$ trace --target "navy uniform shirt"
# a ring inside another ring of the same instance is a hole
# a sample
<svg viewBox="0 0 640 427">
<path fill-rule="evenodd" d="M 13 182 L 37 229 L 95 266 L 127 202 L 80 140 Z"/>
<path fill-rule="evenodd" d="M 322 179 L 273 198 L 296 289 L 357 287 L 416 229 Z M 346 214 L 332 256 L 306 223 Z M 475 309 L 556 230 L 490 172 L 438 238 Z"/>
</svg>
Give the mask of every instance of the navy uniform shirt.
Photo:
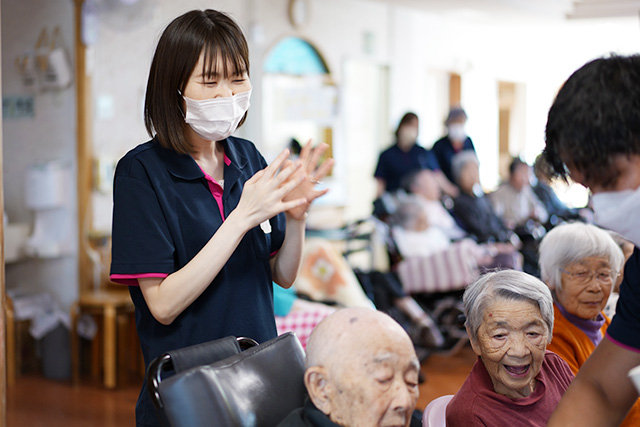
<svg viewBox="0 0 640 427">
<path fill-rule="evenodd" d="M 400 188 L 402 179 L 409 172 L 422 169 L 439 170 L 437 161 L 431 152 L 421 146 L 414 144 L 411 149 L 407 152 L 400 149 L 397 144 L 395 144 L 380 154 L 377 166 L 374 175 L 376 178 L 380 178 L 384 180 L 386 184 L 386 191 L 392 192 Z"/>
<path fill-rule="evenodd" d="M 198 253 L 222 224 L 223 220 L 238 204 L 245 181 L 268 165 L 253 144 L 247 140 L 231 137 L 224 141 L 225 164 L 224 171 L 224 190 L 207 178 L 192 157 L 162 148 L 154 139 L 133 149 L 119 161 L 115 173 L 111 277 L 113 281 L 133 285 L 128 288 L 136 308 L 136 325 L 146 366 L 163 352 L 231 335 L 250 337 L 261 343 L 277 335 L 273 310 L 272 278 L 269 262 L 270 256 L 280 248 L 284 239 L 285 218 L 283 213 L 270 220 L 271 231 L 266 233 L 260 225 L 248 231 L 229 260 L 206 290 L 169 325 L 162 325 L 152 317 L 135 278 L 152 276 L 164 277 L 180 269 Z M 136 410 L 137 421 L 143 425 L 156 425 L 151 403 L 144 385 Z M 218 196 L 223 209 L 221 213 L 213 186 L 220 188 Z"/>
<path fill-rule="evenodd" d="M 472 140 L 467 136 L 460 151 L 455 150 L 448 136 L 445 136 L 434 143 L 432 150 L 440 169 L 451 182 L 455 183 L 451 167 L 452 159 L 454 155 L 464 150 L 475 150 Z"/>
<path fill-rule="evenodd" d="M 632 351 L 640 352 L 640 250 L 636 247 L 633 253 L 627 261 L 624 268 L 624 275 L 623 280 L 620 286 L 620 295 L 617 304 L 615 314 L 607 331 L 607 336 L 619 345 Z"/>
</svg>

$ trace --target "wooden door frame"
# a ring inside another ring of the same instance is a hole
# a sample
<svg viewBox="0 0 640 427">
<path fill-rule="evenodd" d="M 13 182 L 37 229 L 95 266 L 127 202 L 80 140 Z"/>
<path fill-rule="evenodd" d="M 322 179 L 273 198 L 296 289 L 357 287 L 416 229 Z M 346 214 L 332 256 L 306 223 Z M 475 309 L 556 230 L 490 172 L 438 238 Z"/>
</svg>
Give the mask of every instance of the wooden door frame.
<svg viewBox="0 0 640 427">
<path fill-rule="evenodd" d="M 85 0 L 74 0 L 74 31 L 75 35 L 74 44 L 76 62 L 75 67 L 76 84 L 77 148 L 76 154 L 77 166 L 77 202 L 78 214 L 77 218 L 78 244 L 78 290 L 80 294 L 93 287 L 92 264 L 86 248 L 88 244 L 89 226 L 92 217 L 91 200 L 91 192 L 93 183 L 92 164 L 92 99 L 91 79 L 86 66 L 87 49 L 83 42 L 81 33 L 82 23 L 82 6 Z"/>
<path fill-rule="evenodd" d="M 0 218 L 3 224 L 0 228 L 0 260 L 2 268 L 0 270 L 0 364 L 0 393 L 1 397 L 0 401 L 0 426 L 6 426 L 6 404 L 7 370 L 6 359 L 7 355 L 6 350 L 6 321 L 5 317 L 6 313 L 5 301 L 5 263 L 4 240 L 4 211 L 3 174 L 4 170 L 3 165 L 3 145 L 2 132 L 0 131 L 0 209 Z M 0 116 L 0 130 L 2 129 L 2 116 Z M 2 81 L 1 68 L 0 66 L 0 82 Z M 2 89 L 0 85 L 0 98 L 2 95 Z M 0 36 L 0 49 L 2 44 Z"/>
</svg>

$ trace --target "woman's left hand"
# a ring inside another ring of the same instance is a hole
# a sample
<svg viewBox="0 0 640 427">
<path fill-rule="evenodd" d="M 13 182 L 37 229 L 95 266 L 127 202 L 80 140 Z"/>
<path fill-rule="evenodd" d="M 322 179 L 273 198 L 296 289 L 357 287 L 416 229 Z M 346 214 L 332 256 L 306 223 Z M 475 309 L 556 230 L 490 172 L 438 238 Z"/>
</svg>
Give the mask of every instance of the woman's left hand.
<svg viewBox="0 0 640 427">
<path fill-rule="evenodd" d="M 334 162 L 332 158 L 321 160 L 329 147 L 325 142 L 312 148 L 311 140 L 309 140 L 302 149 L 299 156 L 299 160 L 302 164 L 301 170 L 307 177 L 282 200 L 286 201 L 293 200 L 302 198 L 306 199 L 306 203 L 286 211 L 287 216 L 298 221 L 303 219 L 311 203 L 317 198 L 327 193 L 329 189 L 316 190 L 315 185 L 321 181 L 332 169 Z"/>
</svg>

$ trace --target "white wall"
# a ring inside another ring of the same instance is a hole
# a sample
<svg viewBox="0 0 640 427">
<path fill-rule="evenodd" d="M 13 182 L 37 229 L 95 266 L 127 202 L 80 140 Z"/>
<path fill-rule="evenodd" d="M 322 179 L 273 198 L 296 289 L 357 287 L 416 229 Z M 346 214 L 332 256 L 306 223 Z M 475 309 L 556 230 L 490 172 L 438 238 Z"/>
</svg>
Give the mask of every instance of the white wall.
<svg viewBox="0 0 640 427">
<path fill-rule="evenodd" d="M 543 146 L 545 116 L 557 90 L 570 73 L 588 60 L 611 51 L 625 53 L 638 51 L 638 19 L 599 21 L 502 22 L 497 20 L 475 21 L 362 0 L 310 0 L 310 20 L 298 30 L 287 21 L 288 0 L 153 0 L 153 14 L 138 23 L 134 18 L 127 31 L 101 25 L 98 42 L 90 48 L 88 65 L 93 81 L 94 102 L 93 147 L 95 155 L 107 159 L 117 159 L 134 146 L 148 139 L 142 120 L 142 106 L 149 64 L 157 38 L 168 21 L 192 8 L 217 8 L 231 14 L 244 28 L 250 43 L 254 91 L 249 119 L 239 133 L 262 146 L 261 66 L 270 48 L 286 36 L 297 35 L 311 42 L 323 55 L 339 88 L 341 111 L 335 131 L 336 165 L 335 202 L 346 204 L 345 215 L 349 220 L 369 214 L 375 188 L 372 176 L 378 152 L 391 143 L 391 133 L 403 113 L 411 109 L 421 117 L 420 141 L 428 148 L 441 134 L 447 99 L 446 74 L 453 71 L 462 75 L 462 102 L 469 115 L 467 130 L 474 140 L 480 156 L 483 184 L 490 188 L 498 184 L 497 165 L 498 124 L 497 81 L 517 82 L 523 89 L 520 138 L 524 143 L 523 157 L 531 162 Z M 37 120 L 5 121 L 3 130 L 5 155 L 4 175 L 6 208 L 10 218 L 31 218 L 24 204 L 21 184 L 27 164 L 58 157 L 73 163 L 75 156 L 75 121 L 73 89 L 60 93 L 37 96 Z M 20 83 L 13 67 L 15 55 L 34 43 L 41 27 L 60 24 L 67 45 L 72 46 L 72 2 L 68 0 L 2 0 L 3 94 L 21 94 Z M 51 261 L 31 261 L 7 268 L 7 285 L 50 287 L 65 304 L 72 299 L 77 289 L 75 257 Z M 110 193 L 96 194 L 94 227 L 107 227 L 110 222 Z M 363 70 L 363 82 L 347 75 L 354 70 Z M 383 102 L 378 108 L 358 108 L 364 102 Z M 377 84 L 380 76 L 388 76 L 387 84 Z M 371 96 L 382 87 L 386 93 Z M 386 111 L 383 119 L 374 116 Z"/>
<path fill-rule="evenodd" d="M 177 4 L 159 1 L 152 18 L 126 33 L 119 33 L 106 27 L 101 28 L 99 43 L 95 46 L 94 89 L 96 96 L 113 100 L 112 114 L 109 118 L 97 117 L 94 127 L 95 152 L 116 158 L 147 138 L 140 119 L 148 67 L 157 36 L 168 21 L 182 12 L 195 7 L 219 8 L 233 15 L 244 28 L 250 44 L 253 91 L 252 105 L 246 125 L 238 132 L 261 146 L 263 126 L 261 89 L 262 65 L 271 48 L 285 37 L 295 35 L 310 41 L 324 57 L 336 83 L 343 86 L 345 64 L 359 61 L 389 71 L 388 94 L 379 98 L 388 101 L 386 122 L 371 139 L 371 116 L 363 117 L 364 112 L 349 110 L 359 100 L 344 100 L 345 96 L 355 96 L 353 88 L 341 87 L 340 114 L 335 134 L 336 177 L 328 203 L 346 204 L 346 219 L 358 218 L 369 214 L 375 187 L 372 177 L 378 153 L 392 142 L 392 131 L 405 111 L 415 111 L 421 118 L 420 142 L 428 148 L 442 134 L 448 93 L 446 74 L 454 71 L 462 76 L 462 102 L 469 116 L 467 129 L 477 148 L 481 162 L 481 180 L 488 190 L 498 185 L 498 80 L 518 82 L 521 94 L 516 143 L 526 148 L 519 154 L 531 163 L 543 147 L 546 113 L 558 88 L 572 71 L 588 60 L 610 51 L 631 52 L 638 35 L 638 24 L 632 19 L 617 20 L 612 24 L 578 21 L 553 21 L 548 23 L 485 21 L 476 21 L 361 0 L 310 0 L 310 20 L 301 28 L 294 28 L 288 21 L 286 0 L 199 1 L 189 0 Z M 357 99 L 371 99 L 369 91 L 378 90 L 356 82 L 363 92 Z M 373 47 L 369 52 L 364 48 L 367 37 Z M 121 78 L 122 70 L 127 70 L 127 78 Z"/>
<path fill-rule="evenodd" d="M 35 94 L 35 118 L 7 119 L 3 121 L 3 147 L 4 153 L 3 176 L 5 208 L 10 222 L 24 222 L 32 224 L 34 214 L 26 207 L 24 186 L 27 168 L 34 164 L 55 160 L 61 161 L 75 171 L 76 167 L 75 134 L 76 125 L 75 92 L 73 87 L 61 91 L 45 92 L 34 92 L 25 88 L 15 63 L 16 58 L 27 50 L 33 50 L 41 30 L 46 27 L 50 35 L 55 26 L 59 26 L 68 53 L 73 61 L 73 2 L 66 0 L 2 0 L 2 96 L 19 96 Z M 77 240 L 74 229 L 70 238 L 73 246 L 70 254 L 50 259 L 35 259 L 25 260 L 6 266 L 6 286 L 8 290 L 19 287 L 27 291 L 39 291 L 48 290 L 62 306 L 67 307 L 77 296 L 78 285 L 77 272 Z M 76 222 L 76 201 L 73 197 L 67 210 Z M 74 177 L 66 185 L 70 194 L 75 194 L 76 185 Z"/>
<path fill-rule="evenodd" d="M 640 33 L 637 18 L 582 21 L 564 21 L 552 20 L 548 22 L 484 20 L 478 22 L 464 18 L 439 15 L 396 7 L 393 14 L 393 47 L 390 53 L 390 61 L 392 68 L 391 91 L 391 119 L 397 120 L 405 110 L 431 113 L 443 110 L 434 104 L 442 102 L 442 94 L 434 93 L 434 87 L 423 77 L 443 70 L 459 73 L 462 77 L 462 103 L 468 114 L 467 131 L 474 141 L 481 163 L 481 179 L 484 186 L 490 189 L 498 185 L 498 127 L 497 82 L 502 80 L 521 84 L 524 88 L 524 125 L 521 131 L 526 149 L 521 154 L 526 161 L 532 162 L 544 146 L 544 129 L 548 110 L 558 89 L 573 71 L 589 60 L 610 52 L 631 53 L 640 51 L 639 37 Z M 442 131 L 441 124 L 445 117 L 429 117 L 421 121 L 421 143 L 429 148 Z"/>
<path fill-rule="evenodd" d="M 324 57 L 336 83 L 341 85 L 343 68 L 346 61 L 356 59 L 378 64 L 386 64 L 390 37 L 388 32 L 389 6 L 358 0 L 311 0 L 310 20 L 302 28 L 296 29 L 288 22 L 288 0 L 276 0 L 208 1 L 186 0 L 179 2 L 158 2 L 151 19 L 137 24 L 128 32 L 117 31 L 105 25 L 100 28 L 99 40 L 92 48 L 94 61 L 91 68 L 96 105 L 94 105 L 94 151 L 96 155 L 117 159 L 134 146 L 148 139 L 142 123 L 142 106 L 149 65 L 157 38 L 168 21 L 189 9 L 209 7 L 223 10 L 236 18 L 247 34 L 251 54 L 252 104 L 246 123 L 238 133 L 252 140 L 260 149 L 262 137 L 261 69 L 269 50 L 285 37 L 295 35 L 310 41 Z M 345 134 L 344 121 L 349 120 L 348 113 L 343 111 L 336 126 L 334 137 L 335 157 L 338 163 L 331 195 L 326 198 L 330 202 L 349 206 L 347 216 L 353 218 L 369 214 L 375 189 L 372 176 L 379 143 L 359 136 L 367 134 L 351 127 L 351 133 Z M 103 225 L 108 225 L 110 194 L 95 197 L 102 208 L 97 210 L 103 216 L 94 222 Z M 372 52 L 365 52 L 365 39 L 368 35 L 372 41 Z M 368 153 L 364 158 L 366 163 L 361 167 L 363 150 Z M 362 172 L 352 179 L 354 170 Z M 112 106 L 101 110 L 100 105 Z"/>
</svg>

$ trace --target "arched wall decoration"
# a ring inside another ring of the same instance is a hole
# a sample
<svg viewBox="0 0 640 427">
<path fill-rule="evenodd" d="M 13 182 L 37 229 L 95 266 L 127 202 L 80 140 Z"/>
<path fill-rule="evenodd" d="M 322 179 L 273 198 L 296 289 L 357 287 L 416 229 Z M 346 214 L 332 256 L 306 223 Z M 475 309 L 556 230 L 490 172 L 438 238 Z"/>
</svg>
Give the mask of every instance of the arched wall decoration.
<svg viewBox="0 0 640 427">
<path fill-rule="evenodd" d="M 274 46 L 265 61 L 263 69 L 264 73 L 296 75 L 297 76 L 319 74 L 330 74 L 328 67 L 322 56 L 314 46 L 309 42 L 301 38 L 289 36 L 283 39 Z"/>
<path fill-rule="evenodd" d="M 338 116 L 338 91 L 326 62 L 318 50 L 311 42 L 297 36 L 288 36 L 281 39 L 266 53 L 262 68 L 263 76 L 262 84 L 263 120 L 263 141 L 266 156 L 273 158 L 288 145 L 291 149 L 293 139 L 302 145 L 309 139 L 328 143 L 331 147 L 329 155 L 335 158 L 334 145 L 334 137 Z"/>
</svg>

